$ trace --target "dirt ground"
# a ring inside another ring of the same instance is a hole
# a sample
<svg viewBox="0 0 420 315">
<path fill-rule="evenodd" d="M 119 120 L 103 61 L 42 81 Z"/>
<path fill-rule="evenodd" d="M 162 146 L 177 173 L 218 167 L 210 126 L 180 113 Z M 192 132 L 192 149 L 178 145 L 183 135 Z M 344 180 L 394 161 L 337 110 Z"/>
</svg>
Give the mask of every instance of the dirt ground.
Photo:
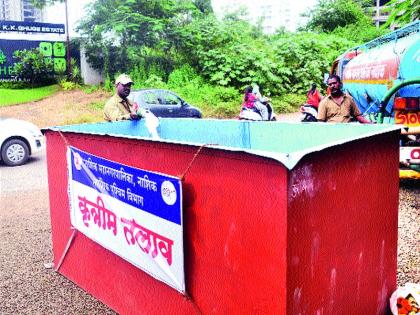
<svg viewBox="0 0 420 315">
<path fill-rule="evenodd" d="M 29 121 L 41 128 L 76 123 L 103 121 L 103 110 L 92 104 L 104 104 L 111 94 L 103 91 L 96 91 L 90 94 L 86 93 L 81 90 L 73 90 L 71 91 L 61 91 L 48 98 L 39 101 L 4 107 L 0 107 L 0 117 L 11 117 Z"/>
</svg>

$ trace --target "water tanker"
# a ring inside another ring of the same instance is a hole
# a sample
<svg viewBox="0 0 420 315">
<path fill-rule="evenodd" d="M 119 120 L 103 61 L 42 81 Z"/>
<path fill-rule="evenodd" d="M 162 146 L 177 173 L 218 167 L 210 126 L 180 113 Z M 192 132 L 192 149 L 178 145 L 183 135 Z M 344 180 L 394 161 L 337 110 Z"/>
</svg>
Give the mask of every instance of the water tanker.
<svg viewBox="0 0 420 315">
<path fill-rule="evenodd" d="M 398 124 L 402 126 L 402 132 L 400 154 L 400 178 L 420 178 L 420 107 L 419 103 L 420 91 L 420 21 L 415 21 L 405 27 L 361 45 L 347 51 L 334 61 L 331 72 L 337 74 L 342 78 L 344 90 L 352 96 L 363 114 L 372 121 L 379 123 L 387 123 Z"/>
</svg>

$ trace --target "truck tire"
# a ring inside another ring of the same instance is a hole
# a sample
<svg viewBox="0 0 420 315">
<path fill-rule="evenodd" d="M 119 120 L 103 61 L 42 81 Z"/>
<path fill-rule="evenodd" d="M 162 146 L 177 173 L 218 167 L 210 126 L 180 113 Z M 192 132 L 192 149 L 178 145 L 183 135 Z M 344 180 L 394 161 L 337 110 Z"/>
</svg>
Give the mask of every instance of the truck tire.
<svg viewBox="0 0 420 315">
<path fill-rule="evenodd" d="M 12 139 L 5 142 L 2 148 L 1 152 L 1 156 L 4 163 L 9 166 L 18 166 L 24 164 L 28 160 L 29 156 L 29 150 L 28 146 L 24 141 L 17 139 Z"/>
</svg>

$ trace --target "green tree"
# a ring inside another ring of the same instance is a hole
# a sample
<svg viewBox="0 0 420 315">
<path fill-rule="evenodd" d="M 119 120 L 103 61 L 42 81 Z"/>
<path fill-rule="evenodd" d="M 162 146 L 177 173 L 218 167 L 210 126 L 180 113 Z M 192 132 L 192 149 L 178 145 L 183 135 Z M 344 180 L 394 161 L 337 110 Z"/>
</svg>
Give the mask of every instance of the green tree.
<svg viewBox="0 0 420 315">
<path fill-rule="evenodd" d="M 362 21 L 358 23 L 348 25 L 344 27 L 338 27 L 331 32 L 331 34 L 353 41 L 358 44 L 361 44 L 367 42 L 385 34 L 390 31 L 388 30 L 377 28 L 371 24 L 373 23 L 369 20 L 367 21 Z"/>
<path fill-rule="evenodd" d="M 205 18 L 196 20 L 185 27 L 181 50 L 186 54 L 188 54 L 190 63 L 200 72 L 214 83 L 221 85 L 231 85 L 240 87 L 248 83 L 254 82 L 260 78 L 260 72 L 255 70 L 260 66 L 263 66 L 264 62 L 259 63 L 258 60 L 264 59 L 269 51 L 265 51 L 264 40 L 258 30 L 247 22 L 242 20 L 232 19 L 219 21 L 212 15 Z M 264 68 L 268 74 L 270 69 Z"/>
<path fill-rule="evenodd" d="M 382 29 L 378 29 L 373 25 L 370 12 L 371 1 L 365 0 L 319 0 L 319 1 L 315 8 L 303 15 L 309 17 L 308 24 L 302 29 L 317 32 L 325 32 L 340 36 L 360 44 L 371 40 L 387 32 Z"/>
<path fill-rule="evenodd" d="M 308 22 L 305 28 L 308 30 L 322 32 L 330 32 L 339 27 L 343 27 L 362 22 L 366 25 L 366 20 L 370 19 L 365 14 L 361 6 L 358 2 L 351 0 L 319 0 L 316 6 L 304 15 L 309 18 Z"/>
<path fill-rule="evenodd" d="M 332 62 L 340 53 L 357 44 L 334 35 L 309 33 L 302 33 L 294 34 L 280 31 L 276 36 L 263 36 L 257 28 L 240 19 L 231 19 L 220 22 L 213 16 L 197 20 L 187 26 L 186 32 L 190 35 L 185 37 L 183 51 L 189 52 L 189 60 L 196 70 L 208 80 L 214 84 L 225 86 L 235 86 L 238 90 L 251 83 L 258 83 L 264 89 L 264 93 L 270 92 L 276 95 L 291 92 L 304 92 L 312 82 L 322 83 L 323 73 L 327 72 Z"/>
<path fill-rule="evenodd" d="M 194 5 L 198 8 L 201 12 L 206 14 L 213 13 L 213 9 L 211 4 L 211 0 L 193 0 Z"/>
<path fill-rule="evenodd" d="M 295 34 L 287 33 L 280 35 L 272 40 L 272 46 L 274 54 L 274 60 L 277 67 L 277 74 L 281 79 L 280 85 L 282 93 L 301 93 L 307 91 L 312 83 L 314 82 L 321 86 L 324 73 L 328 73 L 332 63 L 342 52 L 355 45 L 355 42 L 350 41 L 338 36 L 330 34 L 302 33 Z"/>
<path fill-rule="evenodd" d="M 168 63 L 176 52 L 181 34 L 180 29 L 191 21 L 196 15 L 201 13 L 191 1 L 155 0 L 128 0 L 124 1 L 114 0 L 97 0 L 88 7 L 88 12 L 78 28 L 84 39 L 83 45 L 87 51 L 88 60 L 98 69 L 105 69 L 106 73 L 113 75 L 117 72 L 126 72 L 136 65 L 145 61 L 150 56 L 155 59 L 159 59 L 159 63 L 163 65 Z"/>
<path fill-rule="evenodd" d="M 391 0 L 387 5 L 388 9 L 387 10 L 390 14 L 383 28 L 388 28 L 390 24 L 398 24 L 399 26 L 403 26 L 408 23 L 412 21 L 419 20 L 420 18 L 420 0 Z"/>
</svg>

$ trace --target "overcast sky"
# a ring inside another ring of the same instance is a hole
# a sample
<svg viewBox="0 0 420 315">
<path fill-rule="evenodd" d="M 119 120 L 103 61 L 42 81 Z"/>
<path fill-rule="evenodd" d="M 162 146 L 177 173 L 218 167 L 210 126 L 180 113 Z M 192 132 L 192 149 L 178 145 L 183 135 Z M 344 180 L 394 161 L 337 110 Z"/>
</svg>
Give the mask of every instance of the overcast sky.
<svg viewBox="0 0 420 315">
<path fill-rule="evenodd" d="M 75 28 L 77 21 L 81 19 L 84 15 L 84 6 L 93 0 L 68 0 L 68 15 L 69 19 L 70 37 L 75 35 L 74 27 Z M 65 8 L 64 3 L 58 3 L 51 7 L 47 8 L 46 12 L 45 21 L 51 23 L 60 23 L 65 24 Z"/>
<path fill-rule="evenodd" d="M 74 36 L 75 34 L 74 28 L 78 20 L 84 16 L 84 9 L 85 5 L 94 0 L 68 0 L 70 36 Z M 46 22 L 55 23 L 65 23 L 65 15 L 64 4 L 57 4 L 52 7 L 47 9 Z M 293 0 L 295 1 L 283 0 L 286 1 L 291 2 L 291 7 L 295 12 L 302 13 L 315 4 L 318 0 Z M 228 4 L 232 1 L 226 0 L 212 0 L 213 3 L 220 5 Z M 244 2 L 248 2 L 251 8 L 253 3 L 259 0 L 244 0 Z"/>
<path fill-rule="evenodd" d="M 291 7 L 295 9 L 297 11 L 304 11 L 309 7 L 314 5 L 317 1 L 318 0 L 297 0 L 293 1 L 287 0 L 276 0 L 276 2 L 281 2 L 281 1 L 289 3 Z M 220 6 L 222 6 L 230 3 L 233 1 L 225 0 L 211 0 L 213 4 Z M 240 2 L 243 2 L 250 7 L 258 0 L 240 0 Z"/>
</svg>

